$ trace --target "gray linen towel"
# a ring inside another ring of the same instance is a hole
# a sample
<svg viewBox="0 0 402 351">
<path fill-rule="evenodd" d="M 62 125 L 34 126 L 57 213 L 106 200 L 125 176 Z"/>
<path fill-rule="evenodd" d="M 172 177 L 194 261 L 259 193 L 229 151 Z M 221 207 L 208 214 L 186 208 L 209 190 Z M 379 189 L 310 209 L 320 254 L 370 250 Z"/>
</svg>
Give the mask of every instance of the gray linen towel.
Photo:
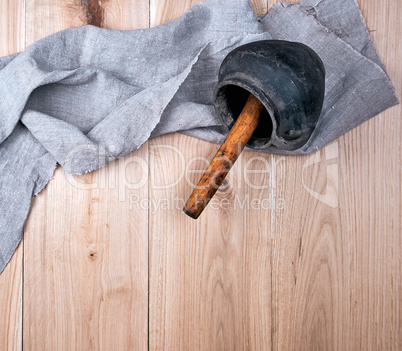
<svg viewBox="0 0 402 351">
<path fill-rule="evenodd" d="M 4 268 L 20 242 L 32 195 L 38 194 L 51 178 L 58 162 L 69 173 L 79 174 L 97 169 L 139 147 L 150 137 L 177 131 L 210 141 L 220 142 L 225 138 L 212 105 L 212 92 L 217 80 L 218 69 L 224 57 L 237 46 L 262 39 L 281 39 L 301 42 L 313 48 L 323 60 L 327 72 L 324 108 L 317 128 L 306 145 L 296 151 L 266 150 L 270 152 L 289 154 L 302 154 L 314 151 L 387 108 L 399 103 L 395 91 L 376 52 L 356 0 L 303 0 L 295 4 L 279 2 L 264 17 L 256 18 L 248 0 L 232 0 L 229 7 L 226 0 L 209 0 L 196 4 L 180 18 L 152 29 L 129 31 L 102 29 L 91 26 L 67 29 L 40 40 L 21 53 L 0 58 L 0 273 Z"/>
</svg>

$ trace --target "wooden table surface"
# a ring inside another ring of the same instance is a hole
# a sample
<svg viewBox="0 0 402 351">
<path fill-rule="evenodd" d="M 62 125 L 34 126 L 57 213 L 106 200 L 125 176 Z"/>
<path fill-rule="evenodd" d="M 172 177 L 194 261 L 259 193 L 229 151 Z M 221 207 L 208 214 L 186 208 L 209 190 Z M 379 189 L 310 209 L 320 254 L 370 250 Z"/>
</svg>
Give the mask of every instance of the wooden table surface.
<svg viewBox="0 0 402 351">
<path fill-rule="evenodd" d="M 398 350 L 402 349 L 401 270 L 402 265 L 401 190 L 402 183 L 401 150 L 401 108 L 397 105 L 358 127 L 314 155 L 289 158 L 246 151 L 232 170 L 225 188 L 218 191 L 215 201 L 196 222 L 182 213 L 181 207 L 204 168 L 219 146 L 176 133 L 151 140 L 129 155 L 100 171 L 78 177 L 66 176 L 62 168 L 56 170 L 54 178 L 33 202 L 22 242 L 0 279 L 0 350 L 345 350 Z M 108 28 L 124 29 L 147 28 L 178 17 L 196 1 L 184 0 L 0 0 L 0 55 L 19 52 L 38 39 L 65 28 L 89 23 Z M 360 5 L 377 48 L 401 97 L 401 0 L 359 0 Z M 263 14 L 276 1 L 252 0 L 256 13 Z"/>
</svg>

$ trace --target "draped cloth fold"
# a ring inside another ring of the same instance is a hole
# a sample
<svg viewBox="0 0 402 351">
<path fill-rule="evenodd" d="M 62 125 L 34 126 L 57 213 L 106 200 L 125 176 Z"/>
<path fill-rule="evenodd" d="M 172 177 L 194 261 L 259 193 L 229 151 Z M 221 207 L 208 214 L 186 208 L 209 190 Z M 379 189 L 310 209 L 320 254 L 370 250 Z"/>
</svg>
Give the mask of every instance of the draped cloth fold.
<svg viewBox="0 0 402 351">
<path fill-rule="evenodd" d="M 67 29 L 40 40 L 20 53 L 0 58 L 0 273 L 4 268 L 20 242 L 32 196 L 40 192 L 51 178 L 58 162 L 68 173 L 79 174 L 97 169 L 139 147 L 149 138 L 177 131 L 212 142 L 222 142 L 225 136 L 220 121 L 215 115 L 212 103 L 212 92 L 217 80 L 219 66 L 226 55 L 236 47 L 249 42 L 267 39 L 278 39 L 301 42 L 315 50 L 324 62 L 326 73 L 326 92 L 323 110 L 317 128 L 306 145 L 295 151 L 269 149 L 264 151 L 285 154 L 306 154 L 316 150 L 386 109 L 398 103 L 396 93 L 374 46 L 356 0 L 302 0 L 297 3 L 278 2 L 265 16 L 256 18 L 248 0 L 232 0 L 229 7 L 226 0 L 206 0 L 191 7 L 182 17 L 154 28 L 144 30 L 122 31 L 86 26 Z"/>
</svg>

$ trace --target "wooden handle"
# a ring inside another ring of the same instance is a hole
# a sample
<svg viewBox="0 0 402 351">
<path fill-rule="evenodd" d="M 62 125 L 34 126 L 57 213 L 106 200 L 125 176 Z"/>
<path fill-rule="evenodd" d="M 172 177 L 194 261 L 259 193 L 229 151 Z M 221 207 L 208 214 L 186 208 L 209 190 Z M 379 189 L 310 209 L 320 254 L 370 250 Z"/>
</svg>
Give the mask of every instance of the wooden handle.
<svg viewBox="0 0 402 351">
<path fill-rule="evenodd" d="M 214 195 L 249 140 L 258 125 L 260 115 L 264 108 L 263 104 L 251 93 L 243 110 L 232 127 L 223 143 L 216 154 L 205 172 L 198 183 L 197 187 L 193 191 L 184 208 L 184 212 L 192 218 L 197 219 Z"/>
</svg>

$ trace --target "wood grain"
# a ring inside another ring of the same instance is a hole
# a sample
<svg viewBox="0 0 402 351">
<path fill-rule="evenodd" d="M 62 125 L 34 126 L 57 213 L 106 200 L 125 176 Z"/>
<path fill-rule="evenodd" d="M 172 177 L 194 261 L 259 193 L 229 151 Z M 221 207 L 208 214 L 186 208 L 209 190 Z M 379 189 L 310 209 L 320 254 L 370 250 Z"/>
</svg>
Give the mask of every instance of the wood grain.
<svg viewBox="0 0 402 351">
<path fill-rule="evenodd" d="M 26 350 L 147 350 L 148 298 L 148 212 L 131 206 L 130 200 L 136 196 L 143 198 L 149 196 L 146 184 L 137 190 L 130 185 L 138 181 L 137 177 L 147 177 L 147 173 L 139 173 L 138 158 L 146 164 L 148 160 L 147 144 L 144 147 L 99 171 L 79 177 L 67 177 L 60 167 L 56 172 L 54 178 L 40 195 L 34 199 L 30 216 L 26 225 L 25 238 L 27 242 L 24 257 L 24 328 L 23 345 Z M 69 26 L 87 24 L 90 16 L 81 16 L 86 11 L 96 12 L 95 5 L 90 9 L 71 7 L 82 2 L 28 0 L 27 5 L 27 42 L 31 43 L 46 35 Z M 108 11 L 105 7 L 95 20 L 102 26 L 116 26 L 128 28 L 148 26 L 147 2 L 137 2 L 143 12 L 129 21 L 127 15 L 120 18 L 119 11 L 113 12 L 113 16 L 107 16 Z M 118 5 L 129 8 L 134 2 L 124 1 Z"/>
<path fill-rule="evenodd" d="M 22 282 L 23 278 L 22 274 L 23 246 L 24 245 L 22 241 L 5 269 L 0 276 L 0 350 L 21 350 L 22 346 Z M 24 1 L 0 0 L 0 56 L 4 56 L 22 51 L 25 47 L 25 30 Z"/>
</svg>

